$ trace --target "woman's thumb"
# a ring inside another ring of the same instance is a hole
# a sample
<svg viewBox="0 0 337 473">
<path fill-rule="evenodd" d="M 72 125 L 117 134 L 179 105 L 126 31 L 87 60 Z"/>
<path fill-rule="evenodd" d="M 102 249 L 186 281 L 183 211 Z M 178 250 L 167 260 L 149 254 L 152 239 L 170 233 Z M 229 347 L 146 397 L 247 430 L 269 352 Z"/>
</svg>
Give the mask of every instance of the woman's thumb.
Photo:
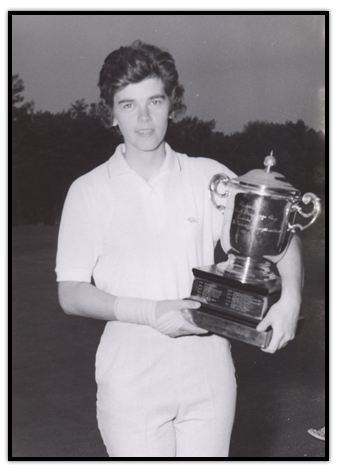
<svg viewBox="0 0 337 473">
<path fill-rule="evenodd" d="M 200 308 L 201 304 L 200 302 L 192 300 L 186 299 L 182 301 L 182 305 L 181 310 L 184 309 L 196 309 Z"/>
</svg>

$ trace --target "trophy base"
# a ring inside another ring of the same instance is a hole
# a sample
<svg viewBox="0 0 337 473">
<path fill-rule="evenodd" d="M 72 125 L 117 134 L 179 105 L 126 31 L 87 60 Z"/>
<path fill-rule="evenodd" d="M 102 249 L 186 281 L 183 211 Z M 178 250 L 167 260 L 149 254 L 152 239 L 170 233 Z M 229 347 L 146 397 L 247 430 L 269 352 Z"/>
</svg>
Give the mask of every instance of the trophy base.
<svg viewBox="0 0 337 473">
<path fill-rule="evenodd" d="M 189 311 L 192 313 L 193 320 L 196 325 L 210 332 L 229 338 L 233 339 L 255 346 L 262 348 L 268 348 L 271 339 L 273 331 L 270 329 L 264 332 L 258 332 L 254 326 L 243 324 L 242 321 L 236 321 L 226 318 L 223 314 L 221 317 L 210 313 L 203 306 L 198 309 L 193 309 Z M 299 317 L 296 333 L 297 336 L 302 330 L 304 319 L 303 317 Z"/>
<path fill-rule="evenodd" d="M 214 265 L 197 268 L 192 270 L 195 277 L 192 288 L 191 299 L 196 300 L 216 310 L 220 310 L 226 314 L 233 315 L 240 319 L 247 320 L 247 318 L 259 323 L 272 305 L 280 298 L 281 290 L 280 278 L 276 277 L 267 281 L 257 279 L 248 283 L 244 283 L 230 275 L 218 271 L 218 265 Z"/>
<path fill-rule="evenodd" d="M 262 348 L 267 348 L 270 342 L 272 334 L 272 330 L 262 332 L 258 332 L 255 328 L 223 317 L 219 317 L 206 312 L 200 308 L 191 310 L 194 322 L 198 327 L 203 328 L 211 332 L 225 337 L 234 339 Z"/>
<path fill-rule="evenodd" d="M 202 303 L 200 308 L 191 310 L 194 323 L 200 327 L 217 334 L 263 348 L 268 348 L 272 335 L 272 329 L 265 332 L 260 332 L 255 329 L 267 313 L 270 307 L 280 298 L 281 290 L 281 279 L 276 276 L 263 281 L 261 278 L 251 279 L 247 282 L 243 282 L 238 278 L 229 275 L 215 264 L 210 266 L 201 267 L 193 269 L 194 279 L 190 299 Z M 303 316 L 298 324 L 297 333 L 300 332 L 303 322 Z"/>
</svg>

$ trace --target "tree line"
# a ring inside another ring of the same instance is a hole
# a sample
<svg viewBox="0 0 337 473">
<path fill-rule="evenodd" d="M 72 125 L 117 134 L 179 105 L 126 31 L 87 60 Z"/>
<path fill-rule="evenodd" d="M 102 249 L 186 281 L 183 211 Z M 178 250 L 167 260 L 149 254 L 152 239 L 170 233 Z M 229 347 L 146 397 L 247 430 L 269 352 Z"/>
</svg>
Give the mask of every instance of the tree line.
<svg viewBox="0 0 337 473">
<path fill-rule="evenodd" d="M 24 84 L 19 75 L 13 75 L 12 81 L 12 225 L 37 224 L 53 225 L 58 223 L 65 197 L 71 183 L 77 178 L 109 159 L 118 144 L 122 142 L 122 138 L 115 128 L 105 126 L 100 107 L 97 103 L 87 104 L 83 98 L 70 105 L 68 110 L 57 113 L 34 111 L 34 102 L 24 102 Z M 247 123 L 242 131 L 227 135 L 215 130 L 216 121 L 204 121 L 196 117 L 187 116 L 177 121 L 170 121 L 166 136 L 166 140 L 174 150 L 193 156 L 206 156 L 223 163 L 239 175 L 256 168 L 263 168 L 263 159 L 272 149 L 277 159 L 276 170 L 286 176 L 293 186 L 304 192 L 324 193 L 324 176 L 325 138 L 323 133 L 314 131 L 300 119 L 295 123 L 288 121 L 283 124 L 256 121 Z"/>
</svg>

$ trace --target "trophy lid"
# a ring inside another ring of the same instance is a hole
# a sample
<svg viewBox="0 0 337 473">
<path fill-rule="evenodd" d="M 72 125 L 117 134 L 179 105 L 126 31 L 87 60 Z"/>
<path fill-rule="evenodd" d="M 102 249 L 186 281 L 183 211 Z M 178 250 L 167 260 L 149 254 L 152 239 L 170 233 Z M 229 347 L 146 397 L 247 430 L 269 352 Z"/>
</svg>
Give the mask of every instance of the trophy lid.
<svg viewBox="0 0 337 473">
<path fill-rule="evenodd" d="M 272 193 L 278 192 L 282 194 L 295 194 L 299 193 L 299 190 L 293 187 L 285 177 L 281 174 L 270 169 L 276 164 L 276 160 L 273 155 L 273 151 L 271 151 L 269 156 L 266 156 L 264 160 L 265 169 L 255 169 L 250 171 L 243 175 L 236 178 L 232 179 L 232 182 L 236 182 L 239 186 L 258 187 L 267 190 L 272 191 Z"/>
</svg>

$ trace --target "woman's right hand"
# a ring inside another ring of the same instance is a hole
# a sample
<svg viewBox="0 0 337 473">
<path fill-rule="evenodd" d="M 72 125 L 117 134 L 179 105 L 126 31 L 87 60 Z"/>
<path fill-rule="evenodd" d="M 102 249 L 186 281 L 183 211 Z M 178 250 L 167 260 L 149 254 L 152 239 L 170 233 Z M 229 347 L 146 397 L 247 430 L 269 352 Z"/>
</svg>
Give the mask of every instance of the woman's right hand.
<svg viewBox="0 0 337 473">
<path fill-rule="evenodd" d="M 195 309 L 199 308 L 201 304 L 199 302 L 190 300 L 166 300 L 164 301 L 158 301 L 156 305 L 155 314 L 156 329 L 162 333 L 171 337 L 174 338 L 187 335 L 199 335 L 208 333 L 208 331 L 197 326 L 193 321 L 192 314 L 189 309 Z"/>
</svg>

